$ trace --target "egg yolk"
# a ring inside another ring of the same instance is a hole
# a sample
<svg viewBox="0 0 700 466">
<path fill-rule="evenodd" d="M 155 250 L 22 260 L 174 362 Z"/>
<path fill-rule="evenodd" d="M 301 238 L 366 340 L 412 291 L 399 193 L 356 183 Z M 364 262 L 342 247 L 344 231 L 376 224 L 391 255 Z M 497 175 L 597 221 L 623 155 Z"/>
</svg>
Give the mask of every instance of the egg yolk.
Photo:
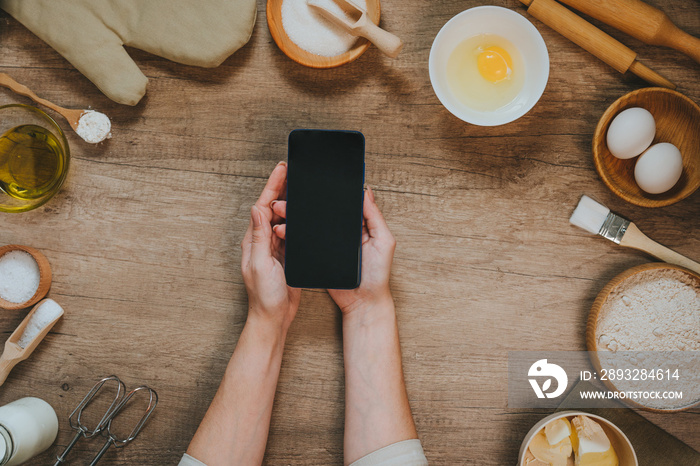
<svg viewBox="0 0 700 466">
<path fill-rule="evenodd" d="M 497 83 L 506 79 L 509 79 L 512 73 L 512 60 L 509 54 L 503 48 L 496 46 L 492 46 L 484 48 L 479 47 L 477 61 L 477 67 L 482 77 L 492 83 Z"/>
</svg>

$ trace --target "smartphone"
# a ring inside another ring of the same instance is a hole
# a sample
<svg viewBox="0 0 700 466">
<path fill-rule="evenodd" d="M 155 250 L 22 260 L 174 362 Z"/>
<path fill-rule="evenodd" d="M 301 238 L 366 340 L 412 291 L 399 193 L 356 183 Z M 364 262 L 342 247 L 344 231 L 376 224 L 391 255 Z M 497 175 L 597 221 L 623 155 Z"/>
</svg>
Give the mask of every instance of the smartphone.
<svg viewBox="0 0 700 466">
<path fill-rule="evenodd" d="M 355 131 L 341 131 L 300 129 L 290 132 L 288 144 L 287 204 L 285 255 L 285 273 L 288 286 L 303 288 L 352 289 L 359 286 L 361 279 L 361 249 L 363 218 L 364 178 L 364 152 L 365 140 L 362 133 Z"/>
</svg>

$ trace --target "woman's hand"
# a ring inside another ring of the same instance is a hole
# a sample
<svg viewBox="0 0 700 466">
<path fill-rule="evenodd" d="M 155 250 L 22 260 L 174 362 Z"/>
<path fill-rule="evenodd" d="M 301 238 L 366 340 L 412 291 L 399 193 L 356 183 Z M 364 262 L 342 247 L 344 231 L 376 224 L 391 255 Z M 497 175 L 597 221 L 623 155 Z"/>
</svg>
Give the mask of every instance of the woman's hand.
<svg viewBox="0 0 700 466">
<path fill-rule="evenodd" d="M 287 286 L 283 267 L 284 255 L 284 241 L 277 235 L 273 235 L 273 228 L 277 229 L 282 219 L 274 213 L 271 204 L 284 198 L 286 187 L 287 164 L 281 161 L 272 172 L 261 195 L 251 210 L 250 224 L 242 242 L 242 272 L 248 295 L 249 303 L 248 320 L 272 325 L 285 333 L 296 314 L 299 305 L 301 290 Z"/>
<path fill-rule="evenodd" d="M 327 290 L 345 316 L 357 309 L 387 308 L 393 308 L 392 298 L 389 286 L 389 280 L 394 251 L 396 243 L 375 201 L 374 194 L 369 187 L 364 195 L 363 210 L 364 221 L 362 239 L 362 262 L 361 283 L 358 288 L 351 290 Z M 286 218 L 286 202 L 282 201 L 273 202 L 272 208 L 274 213 L 281 218 Z M 284 239 L 286 234 L 286 225 L 282 224 L 274 226 L 274 231 L 279 239 Z"/>
<path fill-rule="evenodd" d="M 248 317 L 220 386 L 188 449 L 188 454 L 207 464 L 216 465 L 262 464 L 268 435 L 274 397 L 279 376 L 287 330 L 296 314 L 300 299 L 300 290 L 287 287 L 283 268 L 284 242 L 272 232 L 273 226 L 282 220 L 272 212 L 271 202 L 282 199 L 285 193 L 287 166 L 282 161 L 273 170 L 260 197 L 252 208 L 250 224 L 242 242 L 242 270 L 249 300 Z"/>
</svg>

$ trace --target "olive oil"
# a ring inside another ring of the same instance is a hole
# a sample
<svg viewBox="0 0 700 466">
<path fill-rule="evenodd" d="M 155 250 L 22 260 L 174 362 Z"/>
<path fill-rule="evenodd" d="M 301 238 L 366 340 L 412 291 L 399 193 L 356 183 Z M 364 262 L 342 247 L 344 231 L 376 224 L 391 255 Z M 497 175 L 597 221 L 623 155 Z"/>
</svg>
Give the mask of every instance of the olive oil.
<svg viewBox="0 0 700 466">
<path fill-rule="evenodd" d="M 55 188 L 66 168 L 65 155 L 59 142 L 50 131 L 40 126 L 29 124 L 25 124 L 11 129 L 0 137 L 0 189 L 13 198 L 24 200 L 31 200 L 40 198 Z"/>
</svg>

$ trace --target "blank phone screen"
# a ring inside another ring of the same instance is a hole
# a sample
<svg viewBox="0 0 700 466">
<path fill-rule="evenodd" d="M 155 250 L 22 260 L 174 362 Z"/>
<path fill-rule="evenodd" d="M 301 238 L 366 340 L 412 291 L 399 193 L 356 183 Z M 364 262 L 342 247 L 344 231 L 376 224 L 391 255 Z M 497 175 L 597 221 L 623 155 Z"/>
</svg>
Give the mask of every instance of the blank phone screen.
<svg viewBox="0 0 700 466">
<path fill-rule="evenodd" d="M 292 287 L 311 288 L 349 289 L 359 287 L 361 264 L 362 214 L 364 175 L 364 135 L 354 131 L 296 130 L 289 134 L 288 150 L 287 207 L 285 257 L 285 271 L 287 282 Z"/>
</svg>

